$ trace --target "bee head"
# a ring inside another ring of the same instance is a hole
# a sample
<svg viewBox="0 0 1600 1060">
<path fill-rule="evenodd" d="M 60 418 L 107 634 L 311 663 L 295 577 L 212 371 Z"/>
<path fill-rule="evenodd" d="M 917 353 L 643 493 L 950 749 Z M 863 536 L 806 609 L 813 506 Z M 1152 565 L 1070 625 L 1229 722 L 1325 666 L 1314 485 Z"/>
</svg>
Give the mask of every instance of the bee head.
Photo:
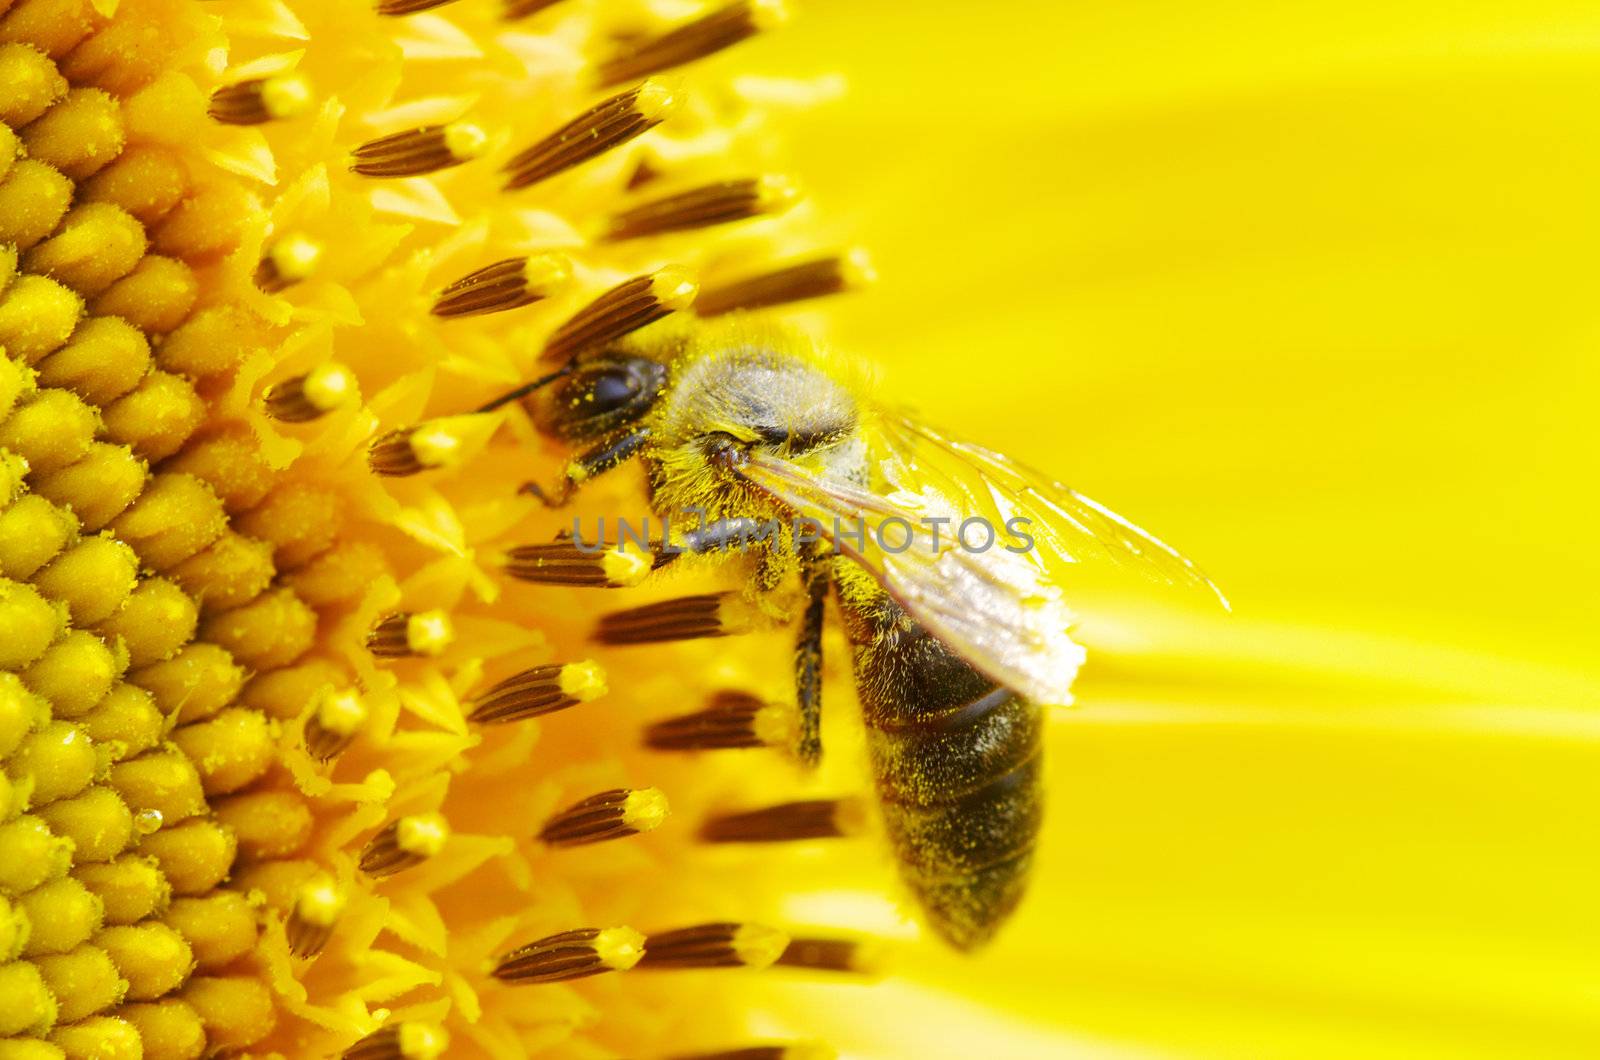
<svg viewBox="0 0 1600 1060">
<path fill-rule="evenodd" d="M 566 441 L 602 438 L 640 419 L 653 405 L 665 387 L 668 373 L 665 365 L 649 357 L 623 353 L 607 353 L 578 363 L 570 372 L 556 380 L 530 400 L 530 409 L 536 426 L 545 433 Z"/>
<path fill-rule="evenodd" d="M 857 404 L 852 394 L 814 364 L 767 347 L 740 346 L 711 352 L 686 363 L 665 397 L 654 422 L 657 444 L 697 447 L 703 457 L 726 463 L 739 452 L 759 449 L 796 460 L 829 447 L 853 434 L 857 424 Z"/>
<path fill-rule="evenodd" d="M 651 441 L 646 456 L 658 504 L 667 509 L 703 508 L 714 516 L 771 517 L 771 499 L 750 485 L 738 471 L 752 453 L 764 453 L 826 473 L 858 452 L 858 404 L 852 392 L 826 372 L 788 335 L 746 330 L 702 338 L 674 363 L 672 379 L 649 418 Z"/>
</svg>

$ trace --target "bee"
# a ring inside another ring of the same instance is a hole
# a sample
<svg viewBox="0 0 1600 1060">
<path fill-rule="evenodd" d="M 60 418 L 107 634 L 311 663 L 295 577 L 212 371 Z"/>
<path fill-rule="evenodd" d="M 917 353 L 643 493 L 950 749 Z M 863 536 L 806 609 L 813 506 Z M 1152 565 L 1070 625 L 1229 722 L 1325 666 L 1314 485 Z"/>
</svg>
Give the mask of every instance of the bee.
<svg viewBox="0 0 1600 1060">
<path fill-rule="evenodd" d="M 741 591 L 671 600 L 605 616 L 596 635 L 604 643 L 644 643 L 723 635 L 762 625 L 791 623 L 798 629 L 794 663 L 800 759 L 819 760 L 823 622 L 827 597 L 836 596 L 849 644 L 881 817 L 904 879 L 934 932 L 959 949 L 974 949 L 992 936 L 1023 896 L 1042 815 L 1041 752 L 1042 706 L 1066 703 L 1085 651 L 1073 640 L 1062 586 L 1074 564 L 1110 559 L 1170 582 L 1216 591 L 1194 565 L 1169 546 L 1103 506 L 986 448 L 959 441 L 870 401 L 808 339 L 734 320 L 675 330 L 664 323 L 575 360 L 525 398 L 537 428 L 565 444 L 583 446 L 546 499 L 560 504 L 585 482 L 632 459 L 643 463 L 652 512 L 685 530 L 655 562 L 691 552 L 739 567 Z"/>
</svg>

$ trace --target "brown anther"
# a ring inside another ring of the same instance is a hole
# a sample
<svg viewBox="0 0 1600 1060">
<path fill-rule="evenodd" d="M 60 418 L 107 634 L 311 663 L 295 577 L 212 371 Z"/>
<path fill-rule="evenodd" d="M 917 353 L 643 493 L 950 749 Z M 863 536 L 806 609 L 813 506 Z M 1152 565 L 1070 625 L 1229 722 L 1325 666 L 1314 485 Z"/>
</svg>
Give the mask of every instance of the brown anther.
<svg viewBox="0 0 1600 1060">
<path fill-rule="evenodd" d="M 455 0 L 378 0 L 375 10 L 378 14 L 388 16 L 400 16 L 418 13 L 455 2 Z"/>
<path fill-rule="evenodd" d="M 319 873 L 301 885 L 296 892 L 293 906 L 285 922 L 286 937 L 289 949 L 294 956 L 304 959 L 315 957 L 323 950 L 345 908 L 347 898 L 342 888 L 330 877 Z"/>
<path fill-rule="evenodd" d="M 787 747 L 793 744 L 797 728 L 797 712 L 791 707 L 780 704 L 771 704 L 747 693 L 732 690 L 716 693 L 708 709 L 655 722 L 646 728 L 644 742 L 650 748 L 665 751 L 685 751 L 745 748 L 769 746 Z"/>
<path fill-rule="evenodd" d="M 627 926 L 604 929 L 582 929 L 549 936 L 512 951 L 500 958 L 492 972 L 496 978 L 510 983 L 527 984 L 565 981 L 613 971 L 625 971 L 640 962 L 645 937 Z"/>
<path fill-rule="evenodd" d="M 599 698 L 607 692 L 605 673 L 597 663 L 585 661 L 571 664 L 538 666 L 512 675 L 471 700 L 468 711 L 469 720 L 479 724 L 509 723 L 550 713 Z"/>
<path fill-rule="evenodd" d="M 255 269 L 254 280 L 257 287 L 266 293 L 275 293 L 301 282 L 314 274 L 323 252 L 321 244 L 302 234 L 290 234 L 274 242 L 267 250 Z"/>
<path fill-rule="evenodd" d="M 435 813 L 403 816 L 389 823 L 369 840 L 362 851 L 358 863 L 362 872 L 373 878 L 385 878 L 421 863 L 442 850 L 449 837 L 449 827 L 442 815 Z"/>
<path fill-rule="evenodd" d="M 677 1055 L 670 1060 L 836 1060 L 838 1053 L 823 1043 L 813 1042 L 762 1045 L 711 1052 Z"/>
<path fill-rule="evenodd" d="M 316 419 L 354 401 L 359 395 L 357 377 L 348 367 L 330 360 L 300 375 L 273 385 L 265 391 L 262 400 L 266 412 L 275 419 L 285 422 L 305 422 Z"/>
<path fill-rule="evenodd" d="M 508 175 L 506 190 L 514 190 L 529 186 L 598 156 L 635 138 L 659 124 L 678 102 L 669 89 L 653 81 L 646 82 L 599 103 L 551 134 L 512 158 L 504 167 Z"/>
<path fill-rule="evenodd" d="M 379 619 L 368 634 L 366 646 L 372 654 L 381 658 L 399 658 L 411 656 L 431 656 L 439 654 L 454 641 L 453 625 L 445 612 L 437 610 L 420 612 L 393 612 Z"/>
<path fill-rule="evenodd" d="M 471 415 L 439 418 L 415 425 L 390 431 L 374 440 L 368 449 L 368 465 L 374 473 L 389 476 L 406 476 L 451 465 L 461 459 L 468 436 L 475 430 L 481 430 L 485 424 Z"/>
<path fill-rule="evenodd" d="M 795 937 L 775 963 L 782 966 L 863 975 L 875 975 L 881 970 L 883 953 L 881 944 L 874 940 L 814 937 Z"/>
<path fill-rule="evenodd" d="M 621 838 L 652 830 L 663 821 L 668 811 L 667 798 L 658 788 L 614 789 L 587 798 L 553 816 L 540 832 L 539 839 L 553 846 L 575 846 Z"/>
<path fill-rule="evenodd" d="M 249 125 L 295 117 L 308 111 L 314 102 L 309 83 L 299 73 L 286 73 L 264 78 L 252 79 L 221 87 L 214 91 L 208 104 L 208 113 L 215 121 L 231 124 Z"/>
<path fill-rule="evenodd" d="M 367 720 L 368 711 L 359 693 L 351 688 L 329 692 L 320 697 L 305 723 L 303 734 L 305 750 L 314 759 L 325 762 L 335 757 L 347 747 Z"/>
<path fill-rule="evenodd" d="M 374 139 L 357 147 L 352 154 L 351 170 L 359 174 L 375 177 L 408 177 L 434 172 L 469 161 L 482 154 L 488 143 L 488 136 L 478 125 L 459 121 L 443 125 L 427 126 Z"/>
<path fill-rule="evenodd" d="M 721 315 L 731 311 L 763 308 L 855 290 L 872 282 L 877 277 L 864 250 L 855 250 L 806 261 L 703 289 L 695 302 L 694 311 L 702 317 Z"/>
<path fill-rule="evenodd" d="M 571 279 L 571 263 L 560 254 L 544 254 L 530 257 L 509 258 L 484 267 L 462 277 L 441 290 L 431 310 L 434 315 L 442 317 L 461 317 L 495 313 L 525 306 L 544 299 Z"/>
<path fill-rule="evenodd" d="M 555 5 L 560 0 L 506 0 L 503 16 L 507 21 L 530 16 Z"/>
<path fill-rule="evenodd" d="M 790 941 L 784 933 L 761 925 L 724 922 L 700 925 L 650 935 L 645 939 L 644 955 L 639 964 L 640 968 L 673 969 L 745 966 L 763 968 L 775 963 Z"/>
<path fill-rule="evenodd" d="M 819 799 L 790 802 L 751 811 L 712 816 L 701 825 L 700 838 L 709 842 L 780 842 L 824 838 L 835 838 L 860 834 L 865 825 L 866 810 L 857 799 Z"/>
<path fill-rule="evenodd" d="M 569 538 L 546 543 L 513 547 L 506 552 L 504 567 L 509 576 L 531 583 L 596 588 L 619 588 L 636 586 L 661 563 L 658 557 L 612 547 L 581 549 Z"/>
<path fill-rule="evenodd" d="M 599 65 L 596 73 L 599 84 L 606 86 L 637 79 L 708 56 L 780 23 L 787 17 L 786 7 L 778 0 L 739 0 L 654 38 L 634 44 Z"/>
<path fill-rule="evenodd" d="M 672 599 L 602 616 L 593 636 L 597 642 L 607 644 L 640 644 L 724 636 L 745 631 L 749 624 L 731 611 L 737 610 L 737 598 L 728 592 Z"/>
<path fill-rule="evenodd" d="M 785 176 L 768 176 L 722 181 L 648 201 L 620 212 L 611 218 L 603 235 L 609 240 L 625 240 L 728 223 L 764 215 L 778 214 L 792 207 L 800 197 L 799 187 Z"/>
<path fill-rule="evenodd" d="M 444 1055 L 449 1043 L 447 1032 L 439 1025 L 418 1021 L 405 1021 L 385 1026 L 357 1041 L 341 1054 L 341 1060 L 435 1060 Z"/>
<path fill-rule="evenodd" d="M 606 345 L 636 330 L 692 305 L 699 289 L 685 270 L 669 266 L 652 273 L 629 279 L 608 290 L 578 312 L 551 335 L 541 355 L 544 362 L 565 362 L 583 350 Z"/>
</svg>

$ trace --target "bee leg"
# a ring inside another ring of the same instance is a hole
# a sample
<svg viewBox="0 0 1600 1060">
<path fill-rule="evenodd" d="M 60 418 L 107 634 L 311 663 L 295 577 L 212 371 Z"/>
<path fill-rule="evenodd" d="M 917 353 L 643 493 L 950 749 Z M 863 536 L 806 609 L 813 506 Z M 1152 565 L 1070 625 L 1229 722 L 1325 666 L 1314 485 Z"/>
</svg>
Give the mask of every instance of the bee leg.
<svg viewBox="0 0 1600 1060">
<path fill-rule="evenodd" d="M 796 694 L 799 722 L 796 752 L 800 761 L 807 766 L 815 766 L 820 760 L 822 751 L 820 731 L 822 687 L 822 639 L 825 604 L 830 582 L 826 568 L 820 564 L 811 564 L 805 570 L 805 585 L 807 600 L 797 641 L 795 658 Z"/>
<path fill-rule="evenodd" d="M 595 446 L 569 461 L 563 470 L 561 479 L 554 488 L 548 491 L 535 482 L 525 483 L 519 491 L 534 497 L 549 507 L 560 507 L 566 504 L 583 483 L 620 465 L 636 454 L 648 438 L 648 428 L 640 427 L 607 438 Z"/>
</svg>

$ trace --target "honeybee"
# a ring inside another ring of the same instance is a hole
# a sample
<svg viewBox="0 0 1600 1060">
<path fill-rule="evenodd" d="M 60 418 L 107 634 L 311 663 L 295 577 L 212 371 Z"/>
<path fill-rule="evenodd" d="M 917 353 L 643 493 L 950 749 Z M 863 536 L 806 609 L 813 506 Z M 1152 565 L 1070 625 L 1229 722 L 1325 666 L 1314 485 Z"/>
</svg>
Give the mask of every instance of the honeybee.
<svg viewBox="0 0 1600 1060">
<path fill-rule="evenodd" d="M 805 338 L 736 321 L 685 328 L 660 324 L 572 362 L 526 401 L 537 427 L 558 440 L 587 447 L 569 463 L 550 500 L 561 502 L 583 483 L 633 458 L 645 466 L 652 512 L 683 528 L 653 565 L 686 550 L 740 566 L 741 591 L 673 600 L 608 615 L 596 634 L 603 643 L 640 643 L 722 635 L 777 622 L 797 625 L 795 674 L 801 760 L 819 759 L 823 621 L 827 596 L 836 595 L 849 641 L 881 816 L 904 878 L 933 931 L 961 950 L 989 940 L 1023 895 L 1041 817 L 1041 706 L 1066 703 L 1084 651 L 1071 637 L 1063 587 L 1072 565 L 1106 559 L 1212 593 L 1213 585 L 1179 552 L 1099 504 L 990 450 L 951 438 L 868 400 Z"/>
</svg>

